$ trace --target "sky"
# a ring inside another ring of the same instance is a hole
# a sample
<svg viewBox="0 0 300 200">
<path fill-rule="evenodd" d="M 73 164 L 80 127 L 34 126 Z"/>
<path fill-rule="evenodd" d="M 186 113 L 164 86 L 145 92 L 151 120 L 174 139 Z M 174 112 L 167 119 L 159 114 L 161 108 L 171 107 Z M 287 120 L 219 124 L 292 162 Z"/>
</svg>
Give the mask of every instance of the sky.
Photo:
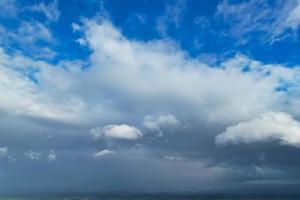
<svg viewBox="0 0 300 200">
<path fill-rule="evenodd" d="M 300 13 L 300 0 L 210 0 L 127 0 L 0 0 L 0 194 L 19 193 L 88 192 L 92 193 L 119 192 L 151 193 L 162 192 L 245 192 L 296 193 L 300 185 L 300 43 L 299 39 Z"/>
</svg>

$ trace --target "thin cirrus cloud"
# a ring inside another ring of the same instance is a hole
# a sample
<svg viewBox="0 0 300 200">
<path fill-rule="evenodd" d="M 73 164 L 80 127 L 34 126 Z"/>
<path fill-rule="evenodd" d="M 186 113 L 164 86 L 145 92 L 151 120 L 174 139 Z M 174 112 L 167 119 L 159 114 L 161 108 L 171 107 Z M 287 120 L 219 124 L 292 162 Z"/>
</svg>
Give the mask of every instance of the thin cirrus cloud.
<svg viewBox="0 0 300 200">
<path fill-rule="evenodd" d="M 47 20 L 51 22 L 55 22 L 59 19 L 60 15 L 60 12 L 58 8 L 58 0 L 53 0 L 53 1 L 47 4 L 45 2 L 41 2 L 30 7 L 29 10 L 36 12 L 39 12 L 44 14 Z"/>
<path fill-rule="evenodd" d="M 289 1 L 281 1 L 283 0 L 274 1 L 258 0 L 244 1 L 236 3 L 233 3 L 227 0 L 225 0 L 218 4 L 216 16 L 221 16 L 226 23 L 230 25 L 229 34 L 235 37 L 239 38 L 239 43 L 248 43 L 251 39 L 251 34 L 256 33 L 262 34 L 262 37 L 258 38 L 264 43 L 273 43 L 280 40 L 293 36 L 297 32 L 300 22 L 300 6 L 299 1 L 295 0 Z"/>
</svg>

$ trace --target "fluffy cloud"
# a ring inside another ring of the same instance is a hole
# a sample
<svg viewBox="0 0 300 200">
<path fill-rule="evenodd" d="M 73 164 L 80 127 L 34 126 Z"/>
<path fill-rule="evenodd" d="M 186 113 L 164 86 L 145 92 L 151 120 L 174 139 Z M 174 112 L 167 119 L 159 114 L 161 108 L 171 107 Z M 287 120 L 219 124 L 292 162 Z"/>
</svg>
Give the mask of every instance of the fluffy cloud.
<svg viewBox="0 0 300 200">
<path fill-rule="evenodd" d="M 105 150 L 102 150 L 98 152 L 94 153 L 94 157 L 98 159 L 104 157 L 108 155 L 114 154 L 116 152 L 107 149 L 103 149 Z"/>
<path fill-rule="evenodd" d="M 112 125 L 108 125 L 101 128 L 95 128 L 91 129 L 91 133 L 96 140 L 102 138 L 109 137 L 107 138 L 123 139 L 134 140 L 139 138 L 143 135 L 141 131 L 135 127 L 124 124 L 118 125 L 110 124 Z"/>
<path fill-rule="evenodd" d="M 229 127 L 222 133 L 216 137 L 216 144 L 224 144 L 231 143 L 235 144 L 240 143 L 251 143 L 255 142 L 278 141 L 284 145 L 288 145 L 300 148 L 300 122 L 292 118 L 290 114 L 279 112 L 277 113 L 273 112 L 264 114 L 259 117 L 252 119 L 248 121 L 238 123 L 235 125 Z"/>
<path fill-rule="evenodd" d="M 54 150 L 51 150 L 47 157 L 48 161 L 51 162 L 55 161 L 56 159 L 56 154 Z"/>
<path fill-rule="evenodd" d="M 108 124 L 112 121 L 120 121 L 125 120 L 138 122 L 149 113 L 159 113 L 163 110 L 174 114 L 185 113 L 192 117 L 202 121 L 229 122 L 248 119 L 266 111 L 283 107 L 282 102 L 291 101 L 287 109 L 295 113 L 291 107 L 299 101 L 288 96 L 289 88 L 298 86 L 299 68 L 289 68 L 279 65 L 267 65 L 240 55 L 225 61 L 218 66 L 209 66 L 198 60 L 190 58 L 174 44 L 166 41 L 154 41 L 143 43 L 127 40 L 108 20 L 98 23 L 94 21 L 85 21 L 84 36 L 85 41 L 92 51 L 90 67 L 86 70 L 81 69 L 80 63 L 72 62 L 61 62 L 54 66 L 47 63 L 34 61 L 26 57 L 7 54 L 3 49 L 1 53 L 1 77 L 0 88 L 7 95 L 1 98 L 0 106 L 4 109 L 23 115 L 48 118 L 66 122 L 96 124 L 96 120 Z M 276 91 L 280 87 L 285 87 L 287 91 Z M 129 113 L 128 108 L 134 108 Z M 19 101 L 20 97 L 23 101 Z"/>
<path fill-rule="evenodd" d="M 8 147 L 1 147 L 0 150 L 0 157 L 4 157 L 7 156 L 8 152 Z"/>
</svg>

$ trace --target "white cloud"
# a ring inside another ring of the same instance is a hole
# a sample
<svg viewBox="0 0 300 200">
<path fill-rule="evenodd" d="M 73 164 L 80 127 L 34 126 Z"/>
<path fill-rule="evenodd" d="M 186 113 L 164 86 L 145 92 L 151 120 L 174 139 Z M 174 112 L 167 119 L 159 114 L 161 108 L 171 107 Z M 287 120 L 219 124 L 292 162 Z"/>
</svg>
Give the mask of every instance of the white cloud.
<svg viewBox="0 0 300 200">
<path fill-rule="evenodd" d="M 81 31 L 82 31 L 82 29 L 83 27 L 76 23 L 72 23 L 71 26 L 74 32 Z"/>
<path fill-rule="evenodd" d="M 47 158 L 49 162 L 52 162 L 56 160 L 56 154 L 54 150 L 51 150 L 50 153 L 49 153 Z"/>
<path fill-rule="evenodd" d="M 267 111 L 282 110 L 297 115 L 297 107 L 299 100 L 289 95 L 289 91 L 276 91 L 277 88 L 288 86 L 294 88 L 293 92 L 298 93 L 296 89 L 299 84 L 299 67 L 288 68 L 282 65 L 267 65 L 244 56 L 238 55 L 223 62 L 216 66 L 209 66 L 196 59 L 189 58 L 175 43 L 167 41 L 160 41 L 140 42 L 127 40 L 109 21 L 97 22 L 92 20 L 85 21 L 83 27 L 84 33 L 83 37 L 87 46 L 91 49 L 90 66 L 82 71 L 83 62 L 60 61 L 57 65 L 52 65 L 46 62 L 36 61 L 19 54 L 8 54 L 1 48 L 0 55 L 0 92 L 7 95 L 0 97 L 0 109 L 20 115 L 52 119 L 64 122 L 86 124 L 94 128 L 100 121 L 102 126 L 113 121 L 139 121 L 149 113 L 173 113 L 175 116 L 180 113 L 201 121 L 228 123 L 249 119 Z M 36 78 L 36 82 L 32 81 L 32 77 Z M 158 119 L 155 123 L 160 123 Z"/>
<path fill-rule="evenodd" d="M 104 157 L 108 155 L 114 154 L 116 152 L 107 149 L 103 149 L 105 150 L 102 150 L 98 152 L 94 153 L 94 157 L 98 159 Z"/>
<path fill-rule="evenodd" d="M 118 125 L 110 124 L 112 125 L 108 125 L 101 128 L 95 128 L 91 129 L 91 133 L 95 139 L 98 139 L 106 137 L 110 138 L 123 139 L 134 140 L 139 138 L 142 137 L 143 134 L 142 133 L 138 128 L 124 124 Z"/>
<path fill-rule="evenodd" d="M 259 117 L 252 119 L 248 121 L 238 123 L 229 127 L 222 133 L 216 137 L 216 144 L 222 144 L 233 143 L 231 144 L 245 143 L 262 142 L 271 141 L 275 140 L 280 142 L 280 144 L 292 146 L 300 148 L 300 122 L 292 118 L 292 116 L 286 113 L 278 112 L 271 112 L 262 115 Z"/>
<path fill-rule="evenodd" d="M 0 157 L 4 157 L 7 156 L 8 152 L 8 147 L 0 147 Z"/>
<path fill-rule="evenodd" d="M 41 159 L 42 153 L 40 152 L 35 152 L 31 150 L 28 151 L 23 154 L 30 159 L 33 160 L 40 160 L 40 157 Z"/>
</svg>

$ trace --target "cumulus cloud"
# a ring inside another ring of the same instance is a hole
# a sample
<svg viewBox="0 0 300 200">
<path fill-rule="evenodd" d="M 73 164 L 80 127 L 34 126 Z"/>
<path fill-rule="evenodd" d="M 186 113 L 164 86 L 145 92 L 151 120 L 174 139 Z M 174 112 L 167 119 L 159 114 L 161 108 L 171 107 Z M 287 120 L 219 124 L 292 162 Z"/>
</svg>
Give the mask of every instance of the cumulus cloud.
<svg viewBox="0 0 300 200">
<path fill-rule="evenodd" d="M 23 154 L 30 159 L 33 160 L 40 160 L 40 157 L 41 159 L 42 153 L 40 152 L 35 152 L 31 150 L 28 151 Z"/>
<path fill-rule="evenodd" d="M 0 157 L 4 157 L 7 156 L 8 152 L 8 147 L 0 147 Z"/>
<path fill-rule="evenodd" d="M 99 127 L 91 129 L 91 133 L 95 140 L 106 137 L 109 138 L 122 139 L 135 140 L 143 136 L 142 132 L 137 128 L 133 126 L 130 126 L 125 124 L 117 125 L 112 124 L 110 125 L 105 126 L 101 128 L 99 128 Z"/>
<path fill-rule="evenodd" d="M 300 146 L 300 122 L 292 118 L 292 116 L 286 113 L 278 112 L 273 112 L 264 114 L 259 117 L 252 119 L 248 121 L 238 123 L 229 127 L 222 133 L 216 137 L 216 144 L 222 144 L 233 143 L 231 144 L 245 143 L 262 142 L 271 141 L 275 140 L 280 142 L 280 144 L 292 146 L 299 148 Z"/>
<path fill-rule="evenodd" d="M 297 86 L 298 68 L 287 68 L 281 65 L 267 65 L 243 56 L 239 55 L 225 61 L 218 66 L 208 66 L 200 61 L 188 57 L 174 44 L 164 41 L 154 41 L 143 43 L 127 40 L 110 22 L 106 21 L 99 23 L 95 21 L 86 21 L 84 27 L 85 32 L 83 37 L 92 51 L 91 58 L 91 66 L 86 70 L 81 69 L 80 63 L 72 62 L 61 62 L 54 66 L 48 63 L 34 61 L 26 57 L 7 54 L 3 49 L 1 53 L 1 81 L 0 86 L 7 95 L 1 99 L 0 107 L 21 114 L 32 115 L 36 117 L 44 117 L 62 121 L 81 123 L 101 121 L 108 124 L 115 120 L 132 120 L 137 121 L 149 113 L 155 112 L 160 113 L 165 108 L 169 109 L 165 112 L 179 113 L 186 112 L 202 121 L 212 121 L 221 122 L 248 119 L 275 107 L 281 107 L 281 102 L 291 100 L 287 93 L 275 90 L 283 86 Z M 134 115 L 129 114 L 128 108 L 135 108 Z M 296 98 L 289 106 L 297 104 Z M 25 100 L 20 103 L 19 98 Z M 229 117 L 227 113 L 232 113 Z"/>
<path fill-rule="evenodd" d="M 94 153 L 94 157 L 97 159 L 103 158 L 104 157 L 108 155 L 114 154 L 116 152 L 107 149 L 103 149 L 105 150 L 102 150 L 98 152 Z"/>
<path fill-rule="evenodd" d="M 51 150 L 47 157 L 48 161 L 51 162 L 55 161 L 56 159 L 56 154 L 54 150 Z"/>
</svg>

